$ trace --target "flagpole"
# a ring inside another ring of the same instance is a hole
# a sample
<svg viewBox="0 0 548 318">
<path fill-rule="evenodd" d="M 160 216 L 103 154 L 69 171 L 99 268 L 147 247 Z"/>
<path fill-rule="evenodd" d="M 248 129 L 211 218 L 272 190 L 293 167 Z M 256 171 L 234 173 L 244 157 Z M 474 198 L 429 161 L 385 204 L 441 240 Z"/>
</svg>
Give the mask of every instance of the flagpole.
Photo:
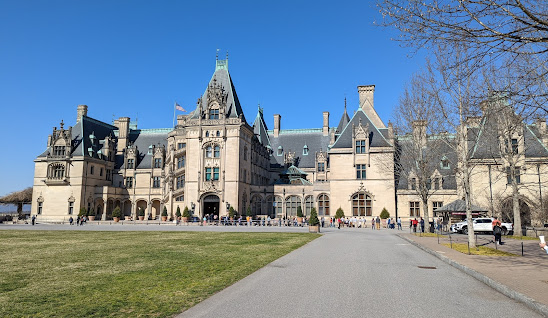
<svg viewBox="0 0 548 318">
<path fill-rule="evenodd" d="M 175 128 L 175 118 L 176 108 L 175 106 L 176 102 L 174 102 L 173 110 L 174 108 L 173 115 L 173 128 Z"/>
</svg>

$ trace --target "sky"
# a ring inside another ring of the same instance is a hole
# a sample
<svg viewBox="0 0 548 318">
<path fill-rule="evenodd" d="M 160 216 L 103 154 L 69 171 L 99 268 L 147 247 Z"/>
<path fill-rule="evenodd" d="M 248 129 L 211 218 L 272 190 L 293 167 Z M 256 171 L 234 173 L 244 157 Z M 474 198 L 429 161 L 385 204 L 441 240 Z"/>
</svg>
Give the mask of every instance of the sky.
<svg viewBox="0 0 548 318">
<path fill-rule="evenodd" d="M 330 111 L 330 126 L 336 127 L 342 115 L 346 96 L 350 117 L 358 107 L 357 85 L 375 85 L 374 107 L 385 123 L 389 121 L 405 84 L 424 64 L 423 52 L 415 53 L 390 39 L 398 37 L 395 31 L 375 26 L 374 22 L 382 19 L 375 7 L 375 1 L 141 1 L 61 1 L 1 0 L 0 5 L 0 133 L 6 151 L 0 158 L 0 196 L 33 185 L 34 159 L 46 149 L 48 135 L 63 120 L 67 127 L 75 124 L 77 104 L 88 104 L 88 116 L 109 123 L 115 118 L 126 116 L 138 121 L 138 128 L 168 128 L 173 126 L 173 111 L 175 101 L 189 111 L 195 108 L 197 99 L 203 94 L 215 68 L 215 55 L 219 48 L 219 59 L 225 59 L 228 50 L 229 70 L 247 120 L 252 124 L 260 103 L 269 130 L 273 128 L 273 114 L 281 114 L 281 129 L 322 128 L 322 111 Z"/>
</svg>

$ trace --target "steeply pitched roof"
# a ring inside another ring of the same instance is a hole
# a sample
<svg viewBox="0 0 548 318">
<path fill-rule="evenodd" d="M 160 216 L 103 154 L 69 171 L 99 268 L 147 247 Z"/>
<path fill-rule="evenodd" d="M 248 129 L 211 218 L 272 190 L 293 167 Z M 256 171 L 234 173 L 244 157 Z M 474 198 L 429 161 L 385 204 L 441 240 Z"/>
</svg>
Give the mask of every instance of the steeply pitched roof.
<svg viewBox="0 0 548 318">
<path fill-rule="evenodd" d="M 202 103 L 201 104 L 202 109 L 206 108 L 208 104 L 208 91 L 211 86 L 220 85 L 228 95 L 226 111 L 225 116 L 228 118 L 237 118 L 241 115 L 245 122 L 245 117 L 242 109 L 234 86 L 230 75 L 228 71 L 228 60 L 216 60 L 216 69 L 204 93 L 201 98 Z M 193 118 L 198 118 L 201 112 L 197 107 L 190 115 Z"/>
<path fill-rule="evenodd" d="M 346 97 L 345 100 L 345 106 L 343 114 L 336 129 L 335 134 L 341 134 L 344 129 L 347 125 L 349 123 L 350 119 L 347 113 L 346 104 Z"/>
<path fill-rule="evenodd" d="M 332 144 L 331 148 L 353 148 L 352 142 L 353 136 L 352 127 L 353 125 L 357 126 L 361 123 L 364 127 L 369 123 L 369 135 L 370 147 L 390 147 L 390 144 L 379 130 L 371 121 L 362 109 L 358 107 L 358 109 L 355 113 L 333 145 Z"/>
<path fill-rule="evenodd" d="M 149 154 L 149 147 L 154 146 L 162 146 L 167 147 L 167 141 L 168 133 L 173 129 L 167 128 L 165 129 L 145 129 L 131 130 L 129 136 L 128 141 L 137 147 L 138 152 L 139 152 L 136 164 L 136 169 L 149 169 L 153 167 L 153 154 Z M 121 162 L 117 162 L 120 168 L 123 168 L 123 156 Z"/>
<path fill-rule="evenodd" d="M 253 124 L 253 127 L 254 133 L 257 137 L 260 143 L 264 146 L 270 145 L 270 141 L 268 135 L 268 130 L 263 116 L 263 112 L 262 108 L 259 107 L 257 115 Z"/>
<path fill-rule="evenodd" d="M 295 166 L 302 168 L 315 168 L 315 153 L 321 151 L 327 152 L 330 141 L 330 136 L 323 136 L 323 132 L 321 128 L 319 129 L 300 129 L 280 130 L 279 137 L 274 137 L 273 131 L 268 131 L 270 143 L 273 152 L 271 157 L 271 164 L 283 166 L 284 164 L 284 154 L 289 151 L 295 152 Z M 282 147 L 284 153 L 280 156 L 277 155 L 278 151 L 278 147 Z M 308 148 L 308 155 L 303 155 L 303 150 L 305 146 Z"/>
</svg>

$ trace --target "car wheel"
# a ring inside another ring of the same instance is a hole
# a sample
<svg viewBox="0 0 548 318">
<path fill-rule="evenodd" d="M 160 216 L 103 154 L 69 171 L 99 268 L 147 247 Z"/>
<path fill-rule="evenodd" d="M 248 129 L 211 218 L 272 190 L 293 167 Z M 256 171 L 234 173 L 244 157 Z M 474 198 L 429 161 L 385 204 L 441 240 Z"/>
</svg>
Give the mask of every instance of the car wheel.
<svg viewBox="0 0 548 318">
<path fill-rule="evenodd" d="M 506 235 L 504 236 L 508 235 L 508 231 L 506 227 L 503 227 L 502 230 L 502 235 Z"/>
<path fill-rule="evenodd" d="M 463 227 L 462 230 L 463 234 L 467 235 L 468 234 L 468 230 L 467 227 Z"/>
</svg>

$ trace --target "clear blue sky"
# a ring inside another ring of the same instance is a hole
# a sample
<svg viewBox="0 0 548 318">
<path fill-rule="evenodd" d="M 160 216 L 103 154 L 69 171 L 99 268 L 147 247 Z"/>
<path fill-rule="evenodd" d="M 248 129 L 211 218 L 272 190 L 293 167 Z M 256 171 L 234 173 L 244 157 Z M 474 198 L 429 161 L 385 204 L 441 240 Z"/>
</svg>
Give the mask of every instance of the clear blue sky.
<svg viewBox="0 0 548 318">
<path fill-rule="evenodd" d="M 74 125 L 77 104 L 88 104 L 88 116 L 110 123 L 114 116 L 138 117 L 139 128 L 166 128 L 172 126 L 174 100 L 188 110 L 194 109 L 197 98 L 202 94 L 214 70 L 216 48 L 221 49 L 220 56 L 229 50 L 229 69 L 246 116 L 250 122 L 256 116 L 258 102 L 263 107 L 267 125 L 272 129 L 274 112 L 282 115 L 282 129 L 322 127 L 322 111 L 330 111 L 330 126 L 336 126 L 342 114 L 346 95 L 350 114 L 358 107 L 357 85 L 376 84 L 375 107 L 385 122 L 389 120 L 405 83 L 424 63 L 424 56 L 409 57 L 410 51 L 390 40 L 397 35 L 391 31 L 374 26 L 374 21 L 381 19 L 372 1 L 45 1 L 2 0 L 0 4 L 0 131 L 4 151 L 0 159 L 0 195 L 24 188 L 33 184 L 34 158 L 45 150 L 48 135 L 62 119 L 68 125 Z"/>
</svg>

